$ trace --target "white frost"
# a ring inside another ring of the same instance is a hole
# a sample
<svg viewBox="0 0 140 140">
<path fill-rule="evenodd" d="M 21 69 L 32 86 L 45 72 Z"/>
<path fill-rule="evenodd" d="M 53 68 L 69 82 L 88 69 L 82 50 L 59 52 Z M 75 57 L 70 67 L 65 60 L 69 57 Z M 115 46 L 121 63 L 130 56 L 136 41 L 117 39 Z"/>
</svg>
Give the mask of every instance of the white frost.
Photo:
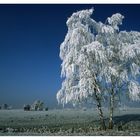
<svg viewBox="0 0 140 140">
<path fill-rule="evenodd" d="M 74 105 L 89 98 L 93 98 L 95 94 L 95 88 L 98 95 L 104 97 L 111 92 L 111 88 L 114 88 L 115 96 L 122 90 L 124 94 L 129 92 L 129 95 L 132 100 L 139 100 L 140 87 L 138 82 L 136 76 L 140 76 L 140 32 L 133 31 L 129 32 L 123 31 L 119 31 L 119 25 L 121 25 L 124 18 L 121 14 L 117 13 L 107 18 L 107 22 L 105 24 L 101 22 L 97 22 L 91 18 L 93 12 L 93 8 L 88 10 L 84 10 L 73 13 L 71 17 L 67 21 L 68 31 L 64 40 L 60 47 L 60 57 L 62 60 L 61 68 L 62 67 L 61 75 L 64 79 L 61 89 L 57 92 L 57 99 L 59 103 L 66 104 L 70 102 Z M 125 88 L 122 86 L 125 85 Z"/>
</svg>

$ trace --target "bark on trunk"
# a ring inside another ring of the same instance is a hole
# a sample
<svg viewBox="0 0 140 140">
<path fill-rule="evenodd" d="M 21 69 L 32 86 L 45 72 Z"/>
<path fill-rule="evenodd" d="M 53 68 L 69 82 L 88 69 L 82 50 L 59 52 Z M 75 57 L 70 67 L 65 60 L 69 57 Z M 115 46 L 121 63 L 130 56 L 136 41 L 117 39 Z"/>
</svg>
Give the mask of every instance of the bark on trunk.
<svg viewBox="0 0 140 140">
<path fill-rule="evenodd" d="M 93 78 L 93 82 L 94 88 L 95 98 L 97 103 L 97 107 L 99 115 L 101 127 L 102 130 L 106 130 L 106 126 L 103 114 L 102 108 L 100 107 L 102 107 L 101 102 L 101 100 L 97 93 L 98 93 L 97 82 L 95 77 L 96 77 L 94 73 Z"/>
<path fill-rule="evenodd" d="M 101 129 L 104 130 L 106 130 L 105 120 L 104 119 L 103 112 L 101 108 L 101 103 L 100 99 L 97 94 L 96 89 L 94 89 L 95 91 L 95 96 L 97 103 L 97 107 L 99 115 L 101 125 Z"/>
<path fill-rule="evenodd" d="M 109 123 L 109 129 L 113 129 L 113 120 L 114 106 L 114 91 L 112 90 L 110 98 L 110 110 Z"/>
</svg>

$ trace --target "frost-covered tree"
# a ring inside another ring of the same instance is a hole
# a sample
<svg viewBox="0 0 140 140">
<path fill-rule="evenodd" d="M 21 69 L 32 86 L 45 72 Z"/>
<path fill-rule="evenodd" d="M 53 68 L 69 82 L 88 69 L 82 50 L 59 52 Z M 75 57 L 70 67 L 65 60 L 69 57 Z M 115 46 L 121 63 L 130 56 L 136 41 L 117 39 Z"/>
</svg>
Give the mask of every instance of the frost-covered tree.
<svg viewBox="0 0 140 140">
<path fill-rule="evenodd" d="M 104 49 L 102 45 L 97 41 L 95 41 L 95 36 L 90 29 L 90 26 L 97 28 L 96 22 L 92 19 L 90 17 L 93 11 L 93 9 L 89 9 L 91 10 L 85 10 L 75 13 L 68 19 L 67 24 L 68 28 L 68 32 L 63 43 L 61 44 L 60 49 L 60 56 L 63 61 L 62 66 L 62 71 L 61 75 L 65 77 L 61 90 L 58 92 L 57 97 L 58 102 L 63 104 L 71 102 L 74 106 L 78 103 L 89 99 L 96 100 L 102 126 L 103 129 L 106 129 L 102 111 L 101 106 L 101 97 L 102 95 L 100 91 L 98 82 L 97 78 L 99 70 L 100 72 L 103 65 L 105 61 L 104 53 Z M 101 67 L 97 67 L 100 65 Z"/>
<path fill-rule="evenodd" d="M 98 40 L 104 46 L 106 55 L 106 63 L 104 67 L 101 72 L 100 76 L 102 84 L 101 83 L 102 87 L 103 91 L 105 97 L 106 95 L 109 99 L 109 107 L 110 111 L 109 124 L 109 128 L 113 129 L 113 118 L 114 106 L 115 98 L 117 98 L 119 97 L 117 93 L 118 87 L 118 80 L 120 80 L 119 74 L 120 68 L 119 52 L 121 48 L 120 47 L 120 43 L 121 43 L 118 37 L 119 29 L 119 25 L 123 24 L 122 23 L 122 19 L 125 18 L 120 14 L 119 13 L 112 15 L 113 16 L 107 18 L 106 23 L 107 24 L 104 24 L 100 22 L 99 27 L 98 34 L 97 32 L 96 40 Z"/>
<path fill-rule="evenodd" d="M 129 93 L 129 97 L 134 100 L 138 100 L 139 98 L 140 87 L 139 85 L 138 78 L 140 70 L 140 33 L 132 31 L 133 32 L 119 31 L 119 26 L 122 22 L 123 16 L 118 13 L 113 15 L 107 19 L 105 24 L 101 22 L 97 22 L 91 18 L 93 12 L 93 8 L 88 10 L 83 10 L 72 14 L 72 15 L 67 21 L 68 31 L 64 41 L 60 47 L 60 57 L 62 60 L 62 71 L 61 75 L 65 78 L 62 84 L 62 87 L 57 94 L 57 99 L 59 103 L 65 104 L 70 102 L 74 105 L 80 102 L 84 102 L 90 99 L 96 102 L 100 118 L 101 124 L 103 129 L 107 129 L 106 128 L 103 115 L 102 106 L 102 100 L 106 97 L 110 99 L 110 114 L 109 127 L 113 129 L 113 116 L 114 104 L 115 98 L 119 97 L 120 94 Z"/>
<path fill-rule="evenodd" d="M 32 108 L 32 110 L 38 111 L 42 111 L 44 107 L 44 103 L 42 101 L 38 100 L 37 100 L 33 103 Z"/>
<path fill-rule="evenodd" d="M 123 31 L 119 31 L 119 26 L 117 26 L 122 24 L 122 19 L 124 18 L 121 14 L 117 13 L 108 18 L 107 19 L 107 24 L 101 24 L 101 32 L 98 32 L 97 39 L 100 43 L 102 43 L 106 50 L 107 63 L 106 64 L 102 72 L 102 81 L 106 83 L 105 86 L 104 91 L 106 92 L 110 99 L 110 111 L 109 128 L 113 129 L 113 117 L 114 105 L 115 99 L 120 97 L 123 94 L 129 93 L 129 95 L 130 99 L 135 100 L 139 100 L 140 91 L 140 87 L 138 82 L 138 78 L 140 75 L 140 67 L 139 63 L 140 53 L 140 33 L 132 31 L 130 32 Z"/>
</svg>

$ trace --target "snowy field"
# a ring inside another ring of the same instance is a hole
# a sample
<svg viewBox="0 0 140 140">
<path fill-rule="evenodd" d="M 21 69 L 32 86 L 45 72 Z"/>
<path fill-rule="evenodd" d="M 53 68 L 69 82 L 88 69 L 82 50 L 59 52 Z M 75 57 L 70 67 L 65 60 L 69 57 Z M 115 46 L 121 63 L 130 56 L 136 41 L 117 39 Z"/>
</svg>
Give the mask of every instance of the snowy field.
<svg viewBox="0 0 140 140">
<path fill-rule="evenodd" d="M 85 110 L 81 109 L 66 109 L 60 110 L 38 111 L 33 111 L 13 110 L 0 110 L 0 135 L 21 135 L 19 136 L 26 135 L 46 135 L 44 136 L 51 135 L 65 135 L 63 136 L 70 135 L 102 135 L 139 135 L 140 137 L 140 109 L 129 108 L 129 109 L 124 110 L 123 108 L 119 111 L 115 111 L 114 121 L 115 125 L 114 130 L 100 131 L 98 116 L 96 109 L 89 109 Z M 108 113 L 106 109 L 104 109 L 105 114 L 107 118 L 107 113 Z M 106 122 L 106 124 L 108 120 L 106 119 Z"/>
</svg>

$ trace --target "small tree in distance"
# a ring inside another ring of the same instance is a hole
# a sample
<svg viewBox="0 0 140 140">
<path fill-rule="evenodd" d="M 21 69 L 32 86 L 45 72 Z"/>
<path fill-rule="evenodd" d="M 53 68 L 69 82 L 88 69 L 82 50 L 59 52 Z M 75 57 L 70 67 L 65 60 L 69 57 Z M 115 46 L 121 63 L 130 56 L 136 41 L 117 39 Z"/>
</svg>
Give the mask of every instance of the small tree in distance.
<svg viewBox="0 0 140 140">
<path fill-rule="evenodd" d="M 38 111 L 42 111 L 44 108 L 44 103 L 42 101 L 38 100 L 36 100 L 32 105 L 32 107 L 31 105 L 32 110 Z"/>
<path fill-rule="evenodd" d="M 57 99 L 59 103 L 66 104 L 70 102 L 74 105 L 78 104 L 78 103 L 87 101 L 92 99 L 96 103 L 98 110 L 102 129 L 106 129 L 103 113 L 102 106 L 102 101 L 105 97 L 109 98 L 110 103 L 109 105 L 110 111 L 109 124 L 109 128 L 112 129 L 113 127 L 113 121 L 114 101 L 116 97 L 120 97 L 121 94 L 129 93 L 129 97 L 134 100 L 139 100 L 140 86 L 139 87 L 138 77 L 140 74 L 140 33 L 132 31 L 130 32 L 123 31 L 119 31 L 119 26 L 122 22 L 123 16 L 118 13 L 113 15 L 107 19 L 105 24 L 101 22 L 97 22 L 90 17 L 93 12 L 93 8 L 88 10 L 84 10 L 73 13 L 71 17 L 67 20 L 68 32 L 63 43 L 61 44 L 60 49 L 60 57 L 62 60 L 62 68 L 61 75 L 65 78 L 62 84 L 62 88 L 58 91 L 57 95 Z"/>
</svg>

